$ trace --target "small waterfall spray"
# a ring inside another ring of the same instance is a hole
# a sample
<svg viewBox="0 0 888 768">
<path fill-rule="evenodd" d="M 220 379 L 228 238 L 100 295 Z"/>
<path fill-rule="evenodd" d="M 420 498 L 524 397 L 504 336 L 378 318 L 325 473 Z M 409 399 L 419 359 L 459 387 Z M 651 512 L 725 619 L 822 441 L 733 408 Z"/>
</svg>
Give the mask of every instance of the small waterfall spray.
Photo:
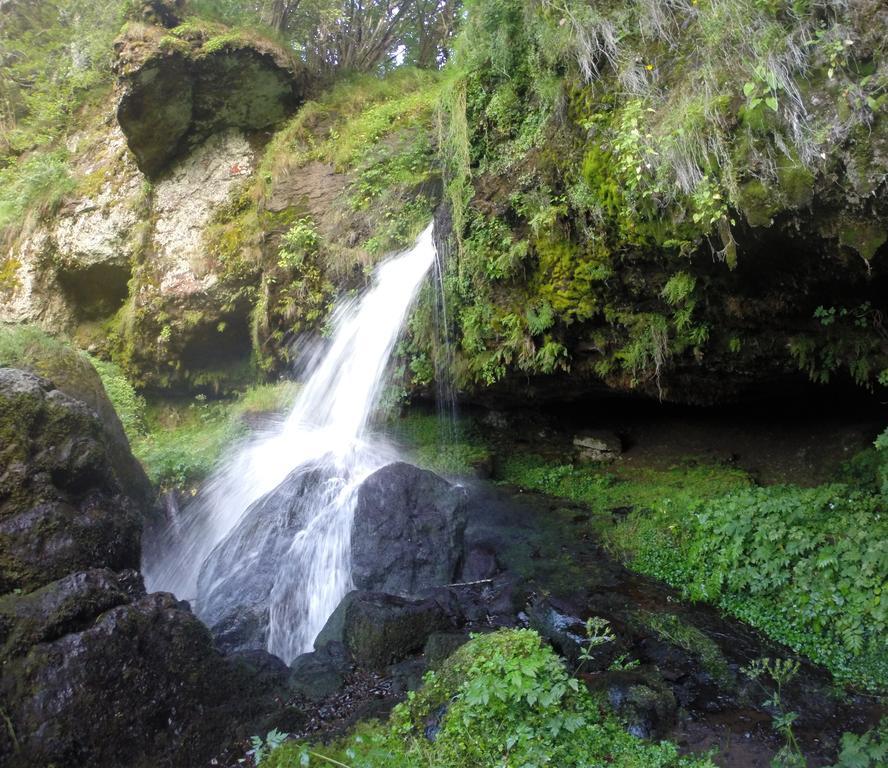
<svg viewBox="0 0 888 768">
<path fill-rule="evenodd" d="M 196 611 L 201 618 L 229 593 L 237 593 L 237 580 L 259 565 L 263 544 L 274 531 L 288 528 L 264 518 L 261 526 L 250 526 L 244 516 L 257 502 L 294 475 L 303 475 L 306 489 L 299 498 L 300 529 L 288 544 L 283 562 L 277 565 L 269 596 L 268 650 L 288 661 L 307 650 L 337 604 L 350 588 L 350 532 L 357 488 L 369 474 L 395 458 L 382 444 L 369 442 L 365 432 L 379 400 L 389 359 L 424 278 L 436 260 L 432 224 L 420 236 L 413 248 L 384 261 L 375 271 L 372 287 L 360 297 L 343 300 L 334 312 L 331 342 L 313 353 L 306 367 L 307 378 L 286 420 L 252 439 L 232 454 L 183 513 L 177 531 L 158 558 L 143 565 L 149 589 L 171 591 L 183 598 L 196 600 Z M 293 517 L 293 498 L 274 514 Z"/>
</svg>

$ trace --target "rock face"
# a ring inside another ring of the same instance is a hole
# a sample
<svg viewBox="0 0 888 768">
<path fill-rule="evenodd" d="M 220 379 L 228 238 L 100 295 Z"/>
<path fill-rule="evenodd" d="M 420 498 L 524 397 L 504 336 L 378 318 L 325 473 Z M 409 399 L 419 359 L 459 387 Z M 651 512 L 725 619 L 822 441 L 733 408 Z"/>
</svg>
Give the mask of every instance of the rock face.
<svg viewBox="0 0 888 768">
<path fill-rule="evenodd" d="M 142 244 L 143 229 L 137 225 L 144 212 L 143 178 L 128 154 L 125 137 L 115 124 L 89 128 L 68 138 L 66 147 L 73 157 L 72 170 L 83 180 L 54 220 L 45 220 L 9 242 L 6 256 L 17 268 L 13 279 L 5 291 L 0 291 L 0 321 L 38 324 L 52 331 L 71 330 L 78 324 L 110 316 L 120 308 L 127 296 L 133 261 Z"/>
<path fill-rule="evenodd" d="M 430 634 L 454 628 L 455 619 L 449 607 L 432 598 L 413 601 L 387 594 L 362 591 L 356 591 L 348 594 L 339 605 L 316 640 L 314 647 L 320 651 L 333 644 L 341 644 L 359 667 L 380 670 L 422 650 Z"/>
<path fill-rule="evenodd" d="M 314 498 L 313 492 L 325 477 L 318 471 L 301 468 L 294 472 L 277 488 L 258 501 L 245 512 L 242 522 L 212 552 L 202 567 L 199 575 L 197 604 L 200 617 L 212 630 L 222 648 L 228 651 L 265 648 L 268 630 L 270 594 L 294 536 L 304 527 L 307 513 L 306 502 Z"/>
<path fill-rule="evenodd" d="M 102 425 L 86 405 L 67 396 L 46 380 L 24 372 L 0 368 L 0 517 L 0 594 L 14 589 L 31 590 L 76 570 L 106 566 L 116 570 L 139 567 L 142 509 L 125 491 L 121 476 L 116 471 Z"/>
<path fill-rule="evenodd" d="M 280 122 L 304 100 L 307 78 L 300 66 L 287 52 L 266 42 L 210 27 L 169 34 L 159 25 L 135 30 L 127 29 L 117 43 L 118 66 L 122 79 L 122 92 L 117 111 L 117 118 L 142 171 L 149 177 L 155 177 L 168 167 L 170 161 L 185 149 L 195 146 L 214 133 L 225 129 L 260 130 Z M 179 19 L 162 19 L 174 24 Z"/>
<path fill-rule="evenodd" d="M 356 588 L 409 597 L 417 597 L 433 588 L 447 585 L 455 580 L 463 554 L 463 536 L 466 525 L 466 492 L 434 474 L 405 463 L 394 463 L 383 468 L 368 478 L 359 489 L 352 533 L 352 577 Z"/>
<path fill-rule="evenodd" d="M 150 506 L 137 494 L 128 493 L 125 469 L 133 460 L 125 441 L 118 443 L 93 410 L 35 374 L 12 368 L 0 368 L 0 668 L 0 699 L 6 727 L 0 729 L 0 763 L 11 766 L 88 765 L 102 767 L 200 764 L 239 727 L 256 715 L 277 709 L 269 700 L 284 685 L 286 676 L 257 676 L 248 665 L 223 659 L 213 645 L 211 635 L 184 604 L 167 594 L 146 595 L 138 569 L 143 518 L 150 515 Z"/>
<path fill-rule="evenodd" d="M 465 523 L 465 491 L 429 472 L 403 463 L 395 463 L 382 468 L 365 480 L 357 490 L 351 541 L 353 582 L 358 589 L 411 598 L 426 594 L 455 580 L 462 558 Z M 271 594 L 295 536 L 304 528 L 322 487 L 331 480 L 322 468 L 301 468 L 290 475 L 279 487 L 255 503 L 245 514 L 240 524 L 214 549 L 202 567 L 198 580 L 197 613 L 211 628 L 220 646 L 227 651 L 266 648 Z"/>
<path fill-rule="evenodd" d="M 586 432 L 574 436 L 573 445 L 577 450 L 578 458 L 583 461 L 593 462 L 612 461 L 619 458 L 622 451 L 622 442 L 616 434 L 608 432 Z"/>
</svg>

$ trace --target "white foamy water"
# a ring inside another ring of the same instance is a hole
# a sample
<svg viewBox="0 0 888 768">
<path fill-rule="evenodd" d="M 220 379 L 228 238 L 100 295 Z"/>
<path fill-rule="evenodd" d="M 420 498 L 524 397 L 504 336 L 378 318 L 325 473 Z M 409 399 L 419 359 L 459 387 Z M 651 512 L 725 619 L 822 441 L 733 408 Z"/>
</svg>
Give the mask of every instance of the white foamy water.
<svg viewBox="0 0 888 768">
<path fill-rule="evenodd" d="M 376 268 L 371 286 L 362 296 L 342 301 L 333 313 L 331 342 L 317 351 L 307 366 L 305 383 L 286 419 L 238 448 L 212 476 L 198 497 L 183 511 L 161 554 L 143 566 L 148 589 L 170 591 L 184 599 L 197 599 L 197 615 L 209 595 L 197 594 L 198 576 L 211 551 L 233 533 L 252 504 L 279 486 L 290 474 L 301 467 L 321 467 L 325 478 L 311 495 L 303 528 L 296 534 L 276 572 L 269 607 L 268 650 L 287 661 L 308 650 L 334 608 L 350 588 L 350 535 L 356 488 L 369 474 L 395 458 L 386 447 L 367 441 L 366 429 L 381 396 L 387 364 L 420 287 L 436 256 L 431 224 L 410 250 L 390 258 Z M 209 591 L 249 570 L 256 554 L 246 546 L 231 548 L 238 553 L 236 562 L 225 563 L 224 572 L 210 574 Z"/>
</svg>

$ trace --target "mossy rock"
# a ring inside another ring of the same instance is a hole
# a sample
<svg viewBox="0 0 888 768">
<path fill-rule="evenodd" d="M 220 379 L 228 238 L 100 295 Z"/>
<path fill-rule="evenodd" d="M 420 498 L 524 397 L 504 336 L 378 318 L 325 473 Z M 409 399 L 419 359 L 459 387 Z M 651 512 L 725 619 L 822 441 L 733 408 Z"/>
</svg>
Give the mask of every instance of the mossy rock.
<svg viewBox="0 0 888 768">
<path fill-rule="evenodd" d="M 759 180 L 751 180 L 740 186 L 739 205 L 749 225 L 753 227 L 769 227 L 773 222 L 773 218 L 781 209 L 778 191 L 767 186 Z"/>
<path fill-rule="evenodd" d="M 840 244 L 852 248 L 867 262 L 871 262 L 877 251 L 888 241 L 888 230 L 881 222 L 857 220 L 847 222 L 841 227 L 839 237 Z"/>
<path fill-rule="evenodd" d="M 118 70 L 121 75 L 121 96 L 117 110 L 117 118 L 140 168 L 148 177 L 155 178 L 165 170 L 173 159 L 216 132 L 232 127 L 254 132 L 278 124 L 304 101 L 309 90 L 310 79 L 305 69 L 287 50 L 258 36 L 234 33 L 224 27 L 184 25 L 169 32 L 160 27 L 127 27 L 116 44 Z"/>
<path fill-rule="evenodd" d="M 86 357 L 65 342 L 30 326 L 0 325 L 0 367 L 8 367 L 27 371 L 50 381 L 61 392 L 83 403 L 96 415 L 104 433 L 104 438 L 112 448 L 109 457 L 116 473 L 127 490 L 139 503 L 151 508 L 153 517 L 154 492 L 142 468 L 133 456 L 121 421 L 105 390 L 100 376 Z"/>
<path fill-rule="evenodd" d="M 92 567 L 108 567 L 116 570 L 139 567 L 141 529 L 148 510 L 126 491 L 125 480 L 115 470 L 112 458 L 114 451 L 98 418 L 87 406 L 56 389 L 49 381 L 16 369 L 0 367 L 0 513 L 0 595 L 16 589 L 30 591 L 69 573 Z"/>
</svg>

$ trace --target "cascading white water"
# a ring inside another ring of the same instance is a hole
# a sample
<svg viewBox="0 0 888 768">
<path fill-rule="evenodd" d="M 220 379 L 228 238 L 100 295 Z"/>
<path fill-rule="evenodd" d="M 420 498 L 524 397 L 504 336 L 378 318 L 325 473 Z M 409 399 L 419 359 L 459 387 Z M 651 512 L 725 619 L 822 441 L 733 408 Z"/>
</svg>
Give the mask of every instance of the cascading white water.
<svg viewBox="0 0 888 768">
<path fill-rule="evenodd" d="M 229 547 L 235 559 L 201 572 L 212 550 L 236 534 L 247 509 L 301 468 L 321 471 L 323 477 L 304 506 L 304 522 L 276 573 L 269 601 L 268 650 L 287 661 L 307 650 L 338 602 L 350 588 L 350 532 L 357 486 L 372 472 L 395 458 L 382 444 L 368 442 L 365 431 L 379 400 L 389 359 L 423 279 L 435 261 L 435 248 L 431 224 L 420 236 L 413 248 L 382 263 L 375 271 L 371 288 L 360 297 L 342 301 L 334 312 L 332 342 L 316 352 L 305 369 L 308 376 L 287 419 L 249 441 L 230 456 L 185 511 L 159 556 L 143 565 L 148 589 L 171 591 L 182 598 L 196 599 L 198 616 L 216 590 L 254 567 L 258 551 L 250 538 Z"/>
</svg>

